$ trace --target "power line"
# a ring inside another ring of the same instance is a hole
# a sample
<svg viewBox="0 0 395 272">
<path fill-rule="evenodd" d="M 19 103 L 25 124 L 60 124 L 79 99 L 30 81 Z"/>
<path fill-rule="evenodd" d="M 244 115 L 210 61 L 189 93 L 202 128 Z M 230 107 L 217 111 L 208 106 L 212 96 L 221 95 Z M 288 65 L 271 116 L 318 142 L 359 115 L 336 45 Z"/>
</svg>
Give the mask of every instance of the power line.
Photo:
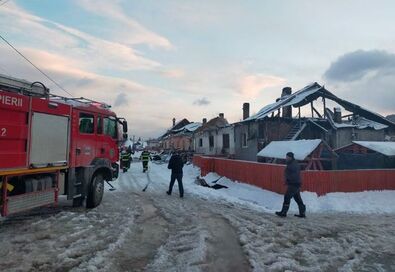
<svg viewBox="0 0 395 272">
<path fill-rule="evenodd" d="M 0 3 L 0 6 L 2 6 L 6 4 L 6 3 L 10 1 L 11 0 L 6 0 L 2 3 Z"/>
<path fill-rule="evenodd" d="M 15 51 L 23 58 L 29 63 L 42 74 L 49 80 L 53 83 L 59 88 L 72 97 L 72 94 L 65 89 L 48 75 L 33 63 L 26 57 L 17 49 L 10 43 L 0 34 L 0 38 Z"/>
</svg>

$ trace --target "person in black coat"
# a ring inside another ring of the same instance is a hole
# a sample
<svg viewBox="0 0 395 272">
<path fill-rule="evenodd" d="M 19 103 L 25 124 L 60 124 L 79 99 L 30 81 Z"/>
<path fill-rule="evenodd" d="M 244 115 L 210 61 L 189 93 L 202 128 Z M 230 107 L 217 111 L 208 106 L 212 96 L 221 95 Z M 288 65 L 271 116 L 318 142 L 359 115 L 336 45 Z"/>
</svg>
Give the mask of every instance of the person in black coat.
<svg viewBox="0 0 395 272">
<path fill-rule="evenodd" d="M 172 170 L 171 176 L 171 180 L 169 185 L 169 189 L 167 192 L 168 195 L 171 195 L 173 186 L 175 182 L 176 179 L 178 183 L 180 197 L 183 198 L 184 193 L 182 180 L 183 176 L 183 168 L 184 164 L 183 160 L 180 155 L 179 152 L 175 152 L 171 157 L 167 168 Z"/>
<path fill-rule="evenodd" d="M 287 190 L 284 196 L 284 200 L 282 209 L 280 212 L 276 212 L 276 216 L 277 215 L 281 217 L 286 217 L 290 204 L 291 199 L 294 198 L 294 199 L 298 205 L 299 210 L 299 214 L 294 216 L 305 218 L 306 207 L 301 197 L 300 192 L 301 183 L 300 167 L 296 160 L 295 160 L 293 152 L 288 152 L 286 156 L 286 161 L 287 165 L 285 171 L 285 181 L 287 186 Z"/>
</svg>

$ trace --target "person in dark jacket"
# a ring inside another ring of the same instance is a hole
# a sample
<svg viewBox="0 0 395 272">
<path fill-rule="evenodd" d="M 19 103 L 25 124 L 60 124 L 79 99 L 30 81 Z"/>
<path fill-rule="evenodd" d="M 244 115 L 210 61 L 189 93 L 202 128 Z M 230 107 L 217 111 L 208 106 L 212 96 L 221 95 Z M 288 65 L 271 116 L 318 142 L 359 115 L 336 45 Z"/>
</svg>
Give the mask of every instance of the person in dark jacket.
<svg viewBox="0 0 395 272">
<path fill-rule="evenodd" d="M 179 153 L 180 152 L 174 152 L 170 159 L 168 166 L 168 169 L 171 169 L 172 173 L 171 174 L 171 180 L 169 185 L 169 189 L 166 193 L 171 196 L 173 186 L 175 182 L 176 179 L 178 183 L 180 197 L 183 198 L 184 193 L 182 180 L 183 176 L 183 169 L 184 163 Z"/>
<path fill-rule="evenodd" d="M 293 152 L 288 152 L 286 156 L 286 161 L 287 165 L 285 171 L 285 181 L 287 186 L 287 190 L 284 196 L 284 201 L 282 209 L 280 212 L 276 212 L 276 216 L 277 215 L 281 217 L 286 217 L 290 204 L 291 199 L 294 198 L 294 199 L 298 205 L 299 210 L 299 214 L 294 216 L 304 218 L 305 216 L 306 208 L 301 197 L 300 192 L 301 183 L 300 167 L 296 160 L 295 160 Z"/>
</svg>

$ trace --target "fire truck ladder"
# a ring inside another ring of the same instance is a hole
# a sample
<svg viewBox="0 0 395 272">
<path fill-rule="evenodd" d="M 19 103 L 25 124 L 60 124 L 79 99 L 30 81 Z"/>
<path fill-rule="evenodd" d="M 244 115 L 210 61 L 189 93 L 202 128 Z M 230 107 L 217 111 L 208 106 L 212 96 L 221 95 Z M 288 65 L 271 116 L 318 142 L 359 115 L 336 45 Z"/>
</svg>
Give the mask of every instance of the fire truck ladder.
<svg viewBox="0 0 395 272">
<path fill-rule="evenodd" d="M 112 106 L 102 102 L 100 102 L 82 97 L 78 98 L 70 98 L 52 94 L 50 94 L 50 97 L 54 100 L 62 100 L 67 103 L 68 102 L 74 101 L 75 102 L 88 105 L 94 105 L 99 106 L 105 109 L 110 109 L 111 107 Z"/>
<path fill-rule="evenodd" d="M 35 82 L 29 82 L 25 80 L 18 79 L 2 74 L 0 74 L 0 89 L 2 89 L 8 91 L 22 94 L 31 96 L 48 97 L 49 95 L 49 89 L 45 87 L 46 86 L 42 83 L 37 81 Z"/>
</svg>

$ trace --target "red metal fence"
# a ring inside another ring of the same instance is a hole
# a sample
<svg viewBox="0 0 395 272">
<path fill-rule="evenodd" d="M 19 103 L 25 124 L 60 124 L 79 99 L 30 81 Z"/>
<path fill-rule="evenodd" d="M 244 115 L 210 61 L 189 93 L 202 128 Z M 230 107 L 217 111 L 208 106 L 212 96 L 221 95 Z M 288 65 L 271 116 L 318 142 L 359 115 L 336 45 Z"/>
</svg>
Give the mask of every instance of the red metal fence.
<svg viewBox="0 0 395 272">
<path fill-rule="evenodd" d="M 306 191 L 315 192 L 319 195 L 324 195 L 333 192 L 356 192 L 376 190 L 395 190 L 395 169 L 382 169 L 378 170 L 352 170 L 330 171 L 302 171 L 302 178 L 303 182 L 302 191 Z M 254 185 L 264 189 L 279 193 L 284 193 L 285 189 L 284 182 L 284 165 L 269 164 L 209 157 L 198 156 L 194 156 L 193 163 L 197 166 L 201 168 L 201 175 L 204 176 L 210 172 L 216 172 L 219 176 L 224 176 L 230 179 Z"/>
</svg>

